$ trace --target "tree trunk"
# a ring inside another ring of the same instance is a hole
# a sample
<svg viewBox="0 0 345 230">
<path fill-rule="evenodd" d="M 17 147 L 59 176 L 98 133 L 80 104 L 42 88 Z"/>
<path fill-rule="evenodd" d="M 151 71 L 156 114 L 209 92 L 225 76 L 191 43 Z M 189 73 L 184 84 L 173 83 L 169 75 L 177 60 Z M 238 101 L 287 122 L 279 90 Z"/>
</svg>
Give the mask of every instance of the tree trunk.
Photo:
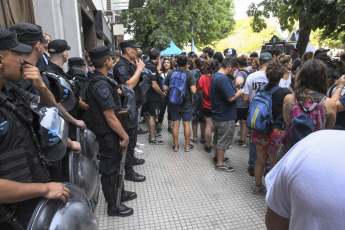
<svg viewBox="0 0 345 230">
<path fill-rule="evenodd" d="M 311 27 L 308 25 L 311 23 L 309 23 L 307 18 L 300 17 L 299 20 L 299 37 L 297 42 L 296 47 L 299 51 L 300 58 L 301 57 L 302 57 L 306 50 L 309 40 L 311 32 Z"/>
</svg>

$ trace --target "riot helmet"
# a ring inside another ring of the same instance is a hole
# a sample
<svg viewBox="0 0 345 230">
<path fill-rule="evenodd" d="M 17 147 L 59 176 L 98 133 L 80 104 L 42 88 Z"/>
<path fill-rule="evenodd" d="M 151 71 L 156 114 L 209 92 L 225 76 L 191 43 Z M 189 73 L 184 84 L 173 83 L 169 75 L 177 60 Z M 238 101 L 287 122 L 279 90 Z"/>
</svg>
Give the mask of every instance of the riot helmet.
<svg viewBox="0 0 345 230">
<path fill-rule="evenodd" d="M 131 120 L 135 118 L 136 110 L 136 106 L 135 95 L 134 91 L 130 88 L 124 85 L 120 85 L 123 95 L 123 99 L 122 108 L 128 112 L 129 119 Z"/>
<path fill-rule="evenodd" d="M 40 126 L 41 144 L 43 148 L 44 152 L 44 156 L 50 161 L 57 161 L 63 158 L 66 152 L 67 143 L 68 135 L 68 123 L 62 113 L 56 107 L 32 103 L 31 105 L 32 109 L 38 113 L 40 117 Z"/>
<path fill-rule="evenodd" d="M 51 87 L 51 91 L 53 94 L 56 100 L 56 102 L 61 104 L 66 110 L 67 111 L 69 111 L 73 109 L 75 105 L 75 97 L 72 89 L 73 89 L 71 82 L 63 77 L 53 73 L 47 72 L 43 72 L 43 74 L 47 76 L 47 77 L 50 82 Z"/>
</svg>

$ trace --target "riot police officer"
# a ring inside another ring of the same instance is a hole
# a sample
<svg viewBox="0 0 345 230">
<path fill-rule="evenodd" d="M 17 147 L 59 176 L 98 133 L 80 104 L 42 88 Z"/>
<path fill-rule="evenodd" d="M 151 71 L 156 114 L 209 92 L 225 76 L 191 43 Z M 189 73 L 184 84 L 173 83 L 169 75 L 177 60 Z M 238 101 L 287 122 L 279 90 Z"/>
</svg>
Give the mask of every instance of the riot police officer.
<svg viewBox="0 0 345 230">
<path fill-rule="evenodd" d="M 89 112 L 90 120 L 89 129 L 96 134 L 96 139 L 99 143 L 99 170 L 102 175 L 101 178 L 102 188 L 107 204 L 107 214 L 110 216 L 128 216 L 133 214 L 133 209 L 122 204 L 116 208 L 116 196 L 114 193 L 117 185 L 114 179 L 117 175 L 119 168 L 121 156 L 119 148 L 128 146 L 129 138 L 127 134 L 116 116 L 121 108 L 121 103 L 120 96 L 117 90 L 118 88 L 115 82 L 107 78 L 108 71 L 112 68 L 113 63 L 110 54 L 109 48 L 105 46 L 93 47 L 89 52 L 90 57 L 95 69 L 94 73 L 90 77 L 89 82 L 85 88 L 85 97 L 86 101 L 89 105 Z M 122 190 L 122 202 L 134 199 L 138 196 L 136 193 Z"/>
<path fill-rule="evenodd" d="M 6 189 L 9 194 L 13 191 L 12 197 L 9 202 L 17 202 L 5 207 L 15 211 L 19 221 L 25 228 L 39 199 L 30 199 L 39 196 L 37 192 L 43 192 L 42 195 L 51 198 L 59 198 L 65 201 L 69 198 L 68 190 L 61 183 L 54 183 L 43 185 L 37 184 L 35 189 L 26 190 L 27 186 L 20 183 L 45 183 L 48 182 L 48 173 L 43 163 L 38 137 L 39 135 L 38 130 L 39 130 L 36 113 L 29 107 L 29 102 L 36 102 L 49 105 L 56 105 L 53 95 L 42 81 L 39 71 L 36 67 L 26 64 L 22 61 L 19 55 L 21 53 L 31 53 L 32 47 L 19 43 L 16 37 L 16 33 L 0 28 L 0 159 L 0 170 L 1 186 L 12 186 Z M 40 97 L 29 93 L 9 81 L 18 81 L 22 79 L 30 81 L 33 86 L 39 93 Z M 0 229 L 12 229 L 11 225 L 6 222 L 0 222 Z M 6 193 L 1 193 L 0 197 L 5 200 Z M 24 189 L 19 192 L 14 191 L 18 189 Z M 20 182 L 18 183 L 11 183 L 11 181 Z M 55 191 L 56 195 L 50 195 Z M 3 221 L 3 215 L 0 218 Z"/>
<path fill-rule="evenodd" d="M 126 174 L 125 179 L 131 181 L 138 182 L 142 182 L 146 180 L 146 177 L 137 173 L 133 169 L 133 165 L 139 165 L 144 163 L 144 159 L 139 159 L 134 156 L 134 149 L 136 145 L 137 140 L 138 116 L 138 110 L 143 102 L 143 98 L 141 89 L 139 85 L 139 81 L 141 73 L 145 66 L 145 64 L 140 60 L 136 60 L 137 52 L 137 48 L 140 48 L 140 46 L 136 44 L 135 40 L 125 40 L 121 42 L 120 41 L 119 45 L 122 51 L 122 55 L 119 60 L 115 65 L 113 70 L 114 78 L 119 84 L 123 84 L 133 89 L 135 93 L 136 107 L 136 114 L 134 119 L 129 120 L 127 128 L 130 140 L 129 141 L 129 147 L 127 152 L 127 156 L 125 168 Z"/>
</svg>

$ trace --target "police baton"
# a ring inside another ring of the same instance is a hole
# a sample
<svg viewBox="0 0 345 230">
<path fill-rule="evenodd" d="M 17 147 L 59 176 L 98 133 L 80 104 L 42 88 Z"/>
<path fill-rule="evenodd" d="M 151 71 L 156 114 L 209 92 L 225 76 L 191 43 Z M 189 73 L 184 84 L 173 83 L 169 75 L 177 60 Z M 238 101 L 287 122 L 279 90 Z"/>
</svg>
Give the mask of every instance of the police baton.
<svg viewBox="0 0 345 230">
<path fill-rule="evenodd" d="M 127 148 L 121 147 L 120 149 L 122 156 L 120 164 L 120 168 L 117 183 L 117 192 L 116 207 L 119 207 L 121 202 L 121 197 L 123 184 L 124 178 L 124 167 L 126 159 L 126 154 Z M 123 110 L 118 113 L 118 118 L 124 130 L 127 132 L 127 126 L 128 116 L 128 112 L 124 110 Z"/>
</svg>

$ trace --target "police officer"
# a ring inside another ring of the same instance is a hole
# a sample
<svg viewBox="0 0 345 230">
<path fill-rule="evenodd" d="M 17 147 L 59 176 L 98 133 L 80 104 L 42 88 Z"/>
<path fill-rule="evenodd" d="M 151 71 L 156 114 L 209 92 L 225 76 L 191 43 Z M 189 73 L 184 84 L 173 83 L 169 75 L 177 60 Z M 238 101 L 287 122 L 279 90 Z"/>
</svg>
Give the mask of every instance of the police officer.
<svg viewBox="0 0 345 230">
<path fill-rule="evenodd" d="M 136 60 L 137 52 L 137 48 L 140 48 L 140 46 L 136 44 L 135 40 L 125 40 L 121 42 L 120 41 L 119 45 L 122 51 L 122 55 L 119 60 L 115 65 L 113 70 L 114 78 L 119 84 L 123 84 L 133 89 L 135 93 L 136 105 L 136 114 L 134 119 L 129 120 L 127 127 L 128 128 L 129 142 L 129 146 L 126 157 L 126 161 L 125 170 L 126 172 L 125 179 L 131 181 L 138 182 L 142 182 L 146 180 L 146 177 L 137 173 L 133 169 L 133 165 L 139 165 L 144 163 L 144 159 L 139 159 L 134 156 L 134 149 L 136 145 L 137 139 L 138 117 L 138 110 L 142 103 L 143 99 L 141 89 L 139 86 L 139 81 L 141 74 L 142 70 L 145 68 L 145 64 L 140 60 Z"/>
<path fill-rule="evenodd" d="M 90 59 L 89 61 L 88 59 L 87 63 L 87 67 L 88 71 L 87 72 L 87 76 L 90 77 L 93 73 L 95 69 L 93 64 Z"/>
<path fill-rule="evenodd" d="M 7 193 L 1 192 L 0 199 L 7 199 L 11 205 L 2 206 L 1 211 L 5 207 L 12 211 L 14 209 L 20 223 L 26 227 L 39 199 L 31 199 L 40 196 L 51 198 L 60 199 L 66 202 L 69 196 L 69 192 L 67 188 L 59 183 L 40 184 L 48 182 L 48 173 L 43 164 L 39 154 L 40 150 L 40 145 L 38 141 L 38 131 L 36 114 L 29 105 L 30 102 L 37 102 L 50 105 L 57 105 L 53 96 L 42 81 L 41 76 L 37 68 L 29 64 L 25 64 L 20 57 L 20 53 L 31 53 L 32 47 L 19 43 L 16 37 L 16 33 L 0 28 L 0 159 L 0 169 L 1 187 L 6 186 L 10 186 L 5 189 Z M 17 82 L 22 79 L 30 81 L 33 86 L 39 93 L 40 97 L 29 93 L 9 81 L 13 81 Z M 13 229 L 10 224 L 4 222 L 0 222 L 0 229 Z M 31 186 L 27 186 L 20 183 L 41 183 Z M 12 183 L 11 181 L 20 182 L 18 183 Z"/>
<path fill-rule="evenodd" d="M 22 54 L 21 57 L 25 63 L 31 65 L 36 66 L 37 62 L 43 57 L 44 45 L 47 44 L 47 40 L 44 38 L 42 30 L 40 26 L 28 23 L 18 23 L 9 28 L 10 31 L 15 31 L 17 34 L 17 38 L 19 42 L 28 45 L 32 47 L 32 51 L 27 54 Z M 31 93 L 38 95 L 38 92 L 28 80 L 25 81 L 21 80 L 17 83 L 24 89 Z M 42 79 L 49 89 L 49 83 L 47 78 L 43 76 Z"/>
<path fill-rule="evenodd" d="M 128 147 L 129 138 L 127 134 L 115 114 L 121 110 L 121 100 L 115 83 L 107 78 L 108 71 L 112 68 L 113 63 L 110 54 L 109 48 L 105 46 L 98 46 L 90 50 L 89 53 L 91 60 L 94 65 L 95 69 L 94 73 L 90 76 L 90 82 L 85 86 L 86 101 L 89 105 L 89 116 L 92 121 L 89 126 L 89 129 L 96 134 L 97 138 L 96 139 L 99 143 L 99 159 L 100 161 L 99 170 L 102 175 L 101 178 L 102 188 L 105 199 L 108 205 L 107 210 L 107 214 L 110 216 L 128 216 L 133 214 L 133 209 L 122 204 L 117 209 L 116 204 L 116 197 L 114 193 L 116 190 L 116 184 L 114 179 L 117 175 L 119 168 L 121 156 L 120 151 L 120 147 Z M 122 202 L 134 199 L 138 196 L 136 193 L 122 190 Z"/>
</svg>

